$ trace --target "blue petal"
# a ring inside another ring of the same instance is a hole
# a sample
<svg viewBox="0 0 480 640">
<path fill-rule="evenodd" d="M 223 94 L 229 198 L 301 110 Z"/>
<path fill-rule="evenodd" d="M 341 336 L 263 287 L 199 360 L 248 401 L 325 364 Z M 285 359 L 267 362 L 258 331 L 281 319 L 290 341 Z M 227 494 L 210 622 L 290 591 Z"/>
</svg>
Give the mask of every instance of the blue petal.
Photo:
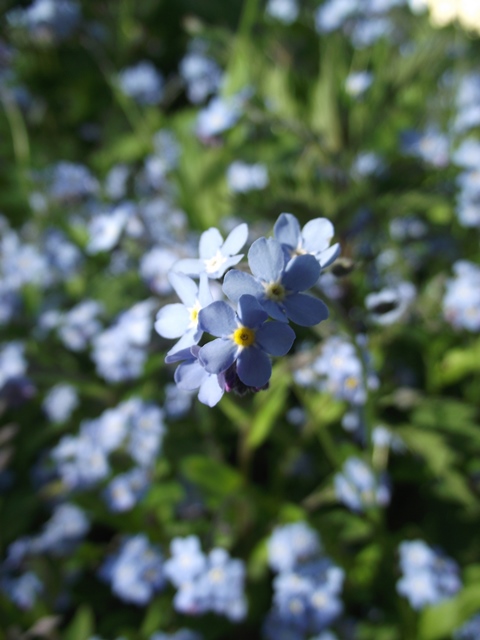
<svg viewBox="0 0 480 640">
<path fill-rule="evenodd" d="M 321 267 L 324 268 L 330 265 L 340 254 L 340 244 L 336 243 L 321 253 L 318 257 Z"/>
<path fill-rule="evenodd" d="M 309 253 L 316 254 L 327 249 L 334 234 L 334 228 L 332 223 L 326 218 L 317 218 L 307 222 L 302 231 L 303 247 L 304 250 Z"/>
<path fill-rule="evenodd" d="M 283 322 L 288 322 L 288 318 L 283 304 L 278 303 L 268 299 L 259 299 L 262 306 L 271 318 Z"/>
<path fill-rule="evenodd" d="M 198 389 L 209 375 L 196 359 L 181 363 L 177 368 L 174 375 L 174 379 L 179 389 L 188 391 Z"/>
<path fill-rule="evenodd" d="M 238 348 L 232 340 L 219 338 L 208 343 L 201 348 L 198 355 L 200 363 L 202 364 L 208 373 L 218 374 L 224 371 L 234 363 Z"/>
<path fill-rule="evenodd" d="M 275 282 L 279 280 L 284 267 L 284 253 L 280 244 L 273 238 L 262 238 L 258 239 L 252 244 L 248 253 L 248 260 L 251 272 L 256 277 L 267 282 Z"/>
<path fill-rule="evenodd" d="M 224 389 L 220 385 L 218 380 L 218 376 L 214 375 L 209 375 L 207 379 L 200 385 L 198 396 L 199 401 L 211 407 L 215 406 L 219 401 L 223 395 Z"/>
<path fill-rule="evenodd" d="M 240 320 L 243 325 L 250 328 L 255 329 L 267 320 L 268 314 L 260 305 L 256 298 L 253 295 L 245 294 L 239 298 L 238 305 L 238 311 L 237 313 Z"/>
<path fill-rule="evenodd" d="M 200 238 L 199 245 L 199 255 L 202 260 L 208 259 L 216 255 L 220 248 L 223 242 L 223 239 L 218 229 L 213 227 L 202 233 Z"/>
<path fill-rule="evenodd" d="M 203 335 L 201 331 L 193 329 L 186 332 L 168 352 L 165 359 L 165 363 L 172 363 L 181 360 L 191 358 L 191 348 L 197 344 Z M 183 356 L 183 352 L 187 353 L 187 355 Z"/>
<path fill-rule="evenodd" d="M 156 331 L 164 338 L 177 338 L 183 335 L 187 329 L 190 322 L 190 314 L 184 305 L 179 303 L 167 305 L 159 310 L 157 314 L 154 326 Z"/>
<path fill-rule="evenodd" d="M 175 263 L 172 268 L 173 272 L 185 274 L 191 276 L 195 276 L 199 274 L 204 271 L 205 267 L 203 260 L 195 259 L 183 259 L 176 262 Z"/>
<path fill-rule="evenodd" d="M 299 243 L 300 237 L 300 226 L 296 217 L 289 213 L 282 213 L 277 220 L 274 226 L 274 236 L 280 243 L 292 248 L 295 249 Z"/>
<path fill-rule="evenodd" d="M 242 349 L 238 357 L 237 364 L 237 373 L 239 378 L 245 385 L 259 388 L 264 386 L 269 380 L 271 376 L 272 368 L 270 360 L 266 353 L 253 347 Z"/>
<path fill-rule="evenodd" d="M 226 296 L 233 302 L 237 303 L 243 294 L 249 294 L 258 298 L 263 296 L 264 290 L 261 284 L 249 274 L 236 270 L 230 270 L 225 276 L 222 288 Z"/>
<path fill-rule="evenodd" d="M 168 278 L 173 288 L 184 305 L 188 307 L 192 307 L 195 304 L 198 292 L 198 288 L 195 282 L 185 274 L 181 273 L 177 273 L 171 270 L 168 274 Z"/>
<path fill-rule="evenodd" d="M 200 274 L 198 296 L 198 300 L 202 308 L 207 306 L 213 301 L 213 297 L 210 289 L 208 276 L 204 273 Z"/>
<path fill-rule="evenodd" d="M 281 322 L 272 321 L 266 323 L 256 331 L 256 342 L 263 350 L 272 355 L 277 356 L 284 356 L 290 349 L 295 339 L 295 333 L 290 326 Z"/>
<path fill-rule="evenodd" d="M 216 301 L 199 311 L 198 322 L 200 329 L 207 332 L 216 337 L 225 337 L 231 334 L 237 327 L 235 312 L 226 302 L 220 301 Z"/>
<path fill-rule="evenodd" d="M 238 253 L 246 243 L 248 235 L 248 227 L 246 223 L 242 223 L 233 229 L 227 237 L 223 245 L 221 250 L 222 254 L 226 256 L 230 256 Z"/>
<path fill-rule="evenodd" d="M 302 255 L 295 257 L 289 261 L 286 267 L 284 275 L 282 279 L 282 284 L 291 291 L 297 292 L 306 290 L 313 286 L 318 280 L 321 271 L 320 266 L 316 258 L 311 255 Z"/>
<path fill-rule="evenodd" d="M 225 259 L 225 260 L 216 271 L 208 273 L 208 276 L 213 279 L 219 279 L 224 275 L 226 271 L 240 262 L 243 257 L 243 253 L 235 256 L 233 256 Z"/>
<path fill-rule="evenodd" d="M 319 299 L 307 294 L 297 293 L 286 298 L 284 304 L 289 318 L 298 325 L 305 326 L 312 326 L 328 318 L 329 312 L 327 306 Z"/>
</svg>

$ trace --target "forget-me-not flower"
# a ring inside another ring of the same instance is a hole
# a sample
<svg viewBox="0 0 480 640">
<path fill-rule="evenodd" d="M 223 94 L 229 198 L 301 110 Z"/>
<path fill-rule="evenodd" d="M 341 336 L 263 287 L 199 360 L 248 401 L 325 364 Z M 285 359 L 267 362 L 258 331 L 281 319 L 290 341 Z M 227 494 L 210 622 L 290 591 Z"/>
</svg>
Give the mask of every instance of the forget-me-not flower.
<svg viewBox="0 0 480 640">
<path fill-rule="evenodd" d="M 285 255 L 281 244 L 275 239 L 261 237 L 252 244 L 248 253 L 248 261 L 252 275 L 236 270 L 232 270 L 226 274 L 223 285 L 223 290 L 229 299 L 236 303 L 244 293 L 254 296 L 269 315 L 276 320 L 285 322 L 289 319 L 302 326 L 311 326 L 317 324 L 328 317 L 328 310 L 325 304 L 317 298 L 301 292 L 313 286 L 318 280 L 320 273 L 320 266 L 316 258 L 310 255 L 302 255 L 296 256 L 285 264 Z"/>
<path fill-rule="evenodd" d="M 329 246 L 334 234 L 334 228 L 331 222 L 325 218 L 318 218 L 310 220 L 301 230 L 298 221 L 296 217 L 289 213 L 282 213 L 277 220 L 274 226 L 274 236 L 284 249 L 289 258 L 300 255 L 311 254 L 317 259 L 322 269 L 331 264 L 338 256 L 340 252 L 340 247 L 338 243 Z"/>
<path fill-rule="evenodd" d="M 236 362 L 237 375 L 243 384 L 256 388 L 263 388 L 270 379 L 272 367 L 269 355 L 281 356 L 286 354 L 292 346 L 295 336 L 293 330 L 286 324 L 274 321 L 267 321 L 268 315 L 253 296 L 246 294 L 239 297 L 237 315 L 228 304 L 222 301 L 216 301 L 199 312 L 199 323 L 201 328 L 217 338 L 203 346 L 198 353 L 199 360 L 208 373 L 217 374 L 224 372 Z"/>
<path fill-rule="evenodd" d="M 199 245 L 199 259 L 184 259 L 179 261 L 175 264 L 174 271 L 182 273 L 192 276 L 198 276 L 202 273 L 206 273 L 209 278 L 216 279 L 221 278 L 229 268 L 237 264 L 243 258 L 243 254 L 238 254 L 246 242 L 248 234 L 248 228 L 246 223 L 242 223 L 232 230 L 224 241 L 218 229 L 213 227 L 201 234 Z"/>
</svg>

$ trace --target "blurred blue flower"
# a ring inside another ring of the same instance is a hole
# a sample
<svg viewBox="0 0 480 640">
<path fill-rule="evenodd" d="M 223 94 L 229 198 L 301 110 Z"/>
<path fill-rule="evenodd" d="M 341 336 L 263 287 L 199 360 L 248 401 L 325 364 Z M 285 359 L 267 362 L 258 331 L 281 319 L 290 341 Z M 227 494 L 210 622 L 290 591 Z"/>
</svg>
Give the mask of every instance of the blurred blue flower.
<svg viewBox="0 0 480 640">
<path fill-rule="evenodd" d="M 453 636 L 454 640 L 478 640 L 480 637 L 480 612 L 479 612 L 461 626 L 458 630 L 454 632 Z"/>
<path fill-rule="evenodd" d="M 390 488 L 385 476 L 376 476 L 367 464 L 361 459 L 354 457 L 350 457 L 344 464 L 341 472 L 335 474 L 334 480 L 335 492 L 338 500 L 345 504 L 348 508 L 354 511 L 360 512 L 375 506 L 385 507 L 390 501 Z"/>
<path fill-rule="evenodd" d="M 237 264 L 243 258 L 243 254 L 238 254 L 246 242 L 248 234 L 248 228 L 246 224 L 242 223 L 234 228 L 224 241 L 218 229 L 212 227 L 201 234 L 199 244 L 199 259 L 186 259 L 180 260 L 174 265 L 173 270 L 191 276 L 198 276 L 202 273 L 206 273 L 209 278 L 216 279 L 221 278 L 229 268 Z"/>
<path fill-rule="evenodd" d="M 266 166 L 260 163 L 248 164 L 241 161 L 235 161 L 229 165 L 227 172 L 227 182 L 230 190 L 236 193 L 246 193 L 253 190 L 260 190 L 265 188 L 268 184 L 269 180 Z"/>
<path fill-rule="evenodd" d="M 88 168 L 82 165 L 64 161 L 58 163 L 53 167 L 50 191 L 50 196 L 55 200 L 63 204 L 74 203 L 78 201 L 97 194 L 99 190 L 99 182 L 92 174 Z"/>
<path fill-rule="evenodd" d="M 148 472 L 143 468 L 134 468 L 129 471 L 115 476 L 106 487 L 103 495 L 109 509 L 114 512 L 124 512 L 132 509 L 139 501 L 148 489 L 150 482 Z"/>
<path fill-rule="evenodd" d="M 256 388 L 260 388 L 267 384 L 271 375 L 271 364 L 269 355 L 280 356 L 285 355 L 291 347 L 295 338 L 294 332 L 288 325 L 273 321 L 267 321 L 268 315 L 253 296 L 246 294 L 239 297 L 237 315 L 228 304 L 222 301 L 216 301 L 199 312 L 199 324 L 202 329 L 218 338 L 203 346 L 198 353 L 198 359 L 208 373 L 219 374 L 225 371 L 235 363 L 238 376 L 245 385 Z"/>
<path fill-rule="evenodd" d="M 436 604 L 456 594 L 462 587 L 457 563 L 438 550 L 431 548 L 423 540 L 403 541 L 399 546 L 399 562 L 402 576 L 397 583 L 397 592 L 407 598 L 413 609 L 420 610 L 428 606 Z"/>
<path fill-rule="evenodd" d="M 120 87 L 123 93 L 134 99 L 141 105 L 155 105 L 162 99 L 164 81 L 162 76 L 151 62 L 144 60 L 136 64 L 121 71 L 118 78 Z"/>
<path fill-rule="evenodd" d="M 113 554 L 109 556 L 100 568 L 100 577 L 110 584 L 113 592 L 122 600 L 141 606 L 147 604 L 153 597 L 157 593 L 165 587 L 165 578 L 163 570 L 163 557 L 158 548 L 150 544 L 146 536 L 140 534 L 124 538 L 119 549 Z"/>
<path fill-rule="evenodd" d="M 191 49 L 180 62 L 179 70 L 182 78 L 186 85 L 188 98 L 192 103 L 197 104 L 201 103 L 211 94 L 215 93 L 220 86 L 223 74 L 216 61 L 203 52 L 197 42 L 193 41 Z"/>
<path fill-rule="evenodd" d="M 297 522 L 295 523 L 279 526 L 274 529 L 267 543 L 269 564 L 272 569 L 277 572 L 291 571 L 294 567 L 319 555 L 321 548 L 321 544 L 317 532 L 304 522 Z"/>
<path fill-rule="evenodd" d="M 297 0 L 268 0 L 265 11 L 267 15 L 285 24 L 290 25 L 298 18 L 299 10 Z"/>
<path fill-rule="evenodd" d="M 67 421 L 79 403 L 78 395 L 75 387 L 67 383 L 59 383 L 50 389 L 43 402 L 42 407 L 47 416 L 50 421 L 61 423 Z"/>
<path fill-rule="evenodd" d="M 285 256 L 281 244 L 273 238 L 260 238 L 252 244 L 248 253 L 248 261 L 252 275 L 236 270 L 231 270 L 226 274 L 223 285 L 224 292 L 231 301 L 238 302 L 242 295 L 247 294 L 254 296 L 269 315 L 276 320 L 288 323 L 289 319 L 302 326 L 311 326 L 317 324 L 328 317 L 328 310 L 325 304 L 319 299 L 301 292 L 313 286 L 318 280 L 320 273 L 320 265 L 313 255 L 296 256 L 285 264 Z"/>
<path fill-rule="evenodd" d="M 0 589 L 12 602 L 22 609 L 32 609 L 36 601 L 37 596 L 44 590 L 44 585 L 36 574 L 32 571 L 27 571 L 16 577 L 10 576 L 0 577 Z"/>
<path fill-rule="evenodd" d="M 442 305 L 444 317 L 451 325 L 457 329 L 464 329 L 475 332 L 480 331 L 480 266 L 465 260 L 460 260 L 453 264 L 454 278 L 447 280 L 445 294 L 443 298 Z"/>
<path fill-rule="evenodd" d="M 198 113 L 196 125 L 196 132 L 199 137 L 207 140 L 224 132 L 233 127 L 241 116 L 241 101 L 238 97 L 234 98 L 225 99 L 218 97 L 213 97 L 207 105 Z"/>
<path fill-rule="evenodd" d="M 41 554 L 47 552 L 56 556 L 67 555 L 71 554 L 73 549 L 84 537 L 88 532 L 90 528 L 90 523 L 84 511 L 79 507 L 73 504 L 67 503 L 57 505 L 51 517 L 45 524 L 41 533 L 31 539 L 31 552 Z"/>
</svg>

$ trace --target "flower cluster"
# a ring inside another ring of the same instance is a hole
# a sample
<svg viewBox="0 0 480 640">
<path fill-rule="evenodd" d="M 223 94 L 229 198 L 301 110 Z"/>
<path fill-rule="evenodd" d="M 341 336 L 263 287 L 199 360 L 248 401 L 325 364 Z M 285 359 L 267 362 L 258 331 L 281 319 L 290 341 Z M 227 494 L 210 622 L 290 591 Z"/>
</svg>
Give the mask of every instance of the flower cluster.
<svg viewBox="0 0 480 640">
<path fill-rule="evenodd" d="M 165 574 L 177 589 L 173 604 L 176 610 L 189 615 L 199 615 L 209 611 L 228 617 L 232 621 L 242 620 L 246 616 L 247 605 L 244 594 L 245 568 L 243 562 L 237 559 L 231 559 L 227 551 L 221 548 L 214 548 L 207 556 L 202 552 L 199 539 L 194 535 L 183 538 L 174 538 L 170 546 L 172 557 L 165 562 L 164 568 Z"/>
<path fill-rule="evenodd" d="M 386 477 L 377 477 L 367 464 L 362 460 L 355 457 L 350 457 L 345 463 L 341 472 L 337 473 L 334 480 L 335 490 L 338 499 L 350 509 L 354 511 L 360 512 L 372 506 L 384 506 L 388 504 L 390 500 L 390 490 Z"/>
<path fill-rule="evenodd" d="M 274 225 L 274 238 L 256 238 L 248 252 L 248 264 L 251 273 L 233 268 L 244 258 L 240 253 L 247 239 L 248 230 L 246 223 L 235 227 L 224 241 L 219 231 L 213 227 L 201 235 L 198 259 L 183 259 L 175 264 L 169 276 L 172 285 L 182 302 L 164 306 L 157 314 L 155 329 L 163 337 L 180 339 L 167 355 L 166 362 L 181 362 L 174 374 L 178 387 L 185 390 L 199 389 L 199 400 L 211 406 L 218 402 L 225 391 L 235 391 L 241 394 L 249 390 L 256 391 L 267 388 L 272 370 L 270 356 L 282 356 L 288 353 L 295 339 L 295 334 L 288 321 L 306 327 L 315 325 L 328 317 L 328 309 L 321 300 L 304 292 L 316 284 L 322 269 L 332 263 L 339 254 L 339 244 L 330 246 L 334 231 L 330 222 L 323 218 L 312 220 L 301 229 L 298 221 L 292 214 L 282 213 Z M 229 301 L 213 299 L 208 280 L 223 278 L 222 291 Z M 197 346 L 205 332 L 216 338 L 202 346 Z M 190 277 L 199 277 L 198 286 Z"/>
<path fill-rule="evenodd" d="M 323 554 L 319 535 L 305 523 L 299 522 L 275 528 L 268 542 L 269 562 L 271 567 L 277 574 L 274 580 L 273 608 L 267 618 L 265 626 L 265 635 L 270 640 L 275 640 L 281 636 L 301 640 L 321 632 L 333 622 L 341 612 L 343 607 L 339 596 L 343 586 L 344 572 Z"/>
<path fill-rule="evenodd" d="M 399 560 L 402 577 L 397 583 L 397 592 L 407 598 L 410 604 L 414 609 L 419 610 L 427 606 L 432 605 L 452 596 L 459 591 L 462 585 L 459 575 L 459 567 L 455 561 L 429 546 L 421 540 L 415 540 L 402 542 L 399 547 L 400 560 Z"/>
<path fill-rule="evenodd" d="M 474 332 L 480 331 L 480 268 L 476 265 L 468 261 L 462 260 L 457 262 L 452 266 L 456 277 L 447 281 L 446 292 L 443 301 L 443 312 L 445 317 L 450 324 L 457 329 L 465 329 Z"/>
</svg>

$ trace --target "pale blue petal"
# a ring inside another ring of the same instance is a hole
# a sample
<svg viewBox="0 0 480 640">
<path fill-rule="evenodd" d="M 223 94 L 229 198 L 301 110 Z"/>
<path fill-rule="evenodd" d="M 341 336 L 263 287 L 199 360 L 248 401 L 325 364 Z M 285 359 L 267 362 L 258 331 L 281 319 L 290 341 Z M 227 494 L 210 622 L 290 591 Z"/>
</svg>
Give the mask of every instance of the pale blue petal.
<svg viewBox="0 0 480 640">
<path fill-rule="evenodd" d="M 282 283 L 288 290 L 296 292 L 308 289 L 316 283 L 320 275 L 321 270 L 317 259 L 312 255 L 303 255 L 295 257 L 289 261 L 286 267 L 284 275 L 282 279 Z"/>
<path fill-rule="evenodd" d="M 230 270 L 225 276 L 222 288 L 226 296 L 233 302 L 237 303 L 241 295 L 248 294 L 258 297 L 262 296 L 264 292 L 263 286 L 251 275 L 237 270 Z"/>
<path fill-rule="evenodd" d="M 200 362 L 204 367 L 208 373 L 218 374 L 229 368 L 235 360 L 238 348 L 232 340 L 219 338 L 208 343 L 201 348 L 198 355 Z"/>
<path fill-rule="evenodd" d="M 191 358 L 191 353 L 190 349 L 198 343 L 203 334 L 200 330 L 191 329 L 186 332 L 168 352 L 165 358 L 165 363 L 172 363 L 181 360 Z M 185 351 L 186 355 L 182 355 Z"/>
<path fill-rule="evenodd" d="M 177 273 L 185 274 L 191 276 L 197 276 L 205 270 L 205 265 L 203 260 L 195 259 L 183 259 L 178 261 L 173 265 L 172 270 Z"/>
<path fill-rule="evenodd" d="M 280 244 L 273 238 L 262 238 L 258 239 L 252 244 L 248 253 L 248 260 L 251 272 L 256 277 L 267 282 L 275 282 L 279 280 L 284 267 L 284 253 Z"/>
<path fill-rule="evenodd" d="M 237 313 L 240 320 L 243 325 L 250 328 L 255 329 L 267 320 L 268 316 L 267 312 L 262 308 L 257 300 L 253 295 L 245 294 L 239 298 L 238 305 L 238 311 Z"/>
<path fill-rule="evenodd" d="M 216 255 L 220 248 L 223 242 L 223 239 L 218 229 L 213 227 L 202 233 L 200 238 L 199 245 L 199 255 L 202 260 L 209 259 Z"/>
<path fill-rule="evenodd" d="M 264 386 L 270 380 L 272 368 L 270 360 L 266 353 L 253 347 L 242 349 L 238 357 L 237 364 L 237 373 L 239 378 L 245 385 L 259 388 Z"/>
<path fill-rule="evenodd" d="M 207 332 L 216 337 L 225 337 L 231 334 L 237 327 L 235 312 L 226 302 L 220 301 L 216 301 L 199 311 L 198 322 L 200 329 Z"/>
<path fill-rule="evenodd" d="M 263 350 L 272 355 L 277 356 L 282 356 L 286 354 L 292 346 L 295 339 L 295 333 L 289 325 L 282 322 L 271 321 L 264 324 L 256 333 L 256 342 Z"/>
<path fill-rule="evenodd" d="M 196 359 L 181 363 L 177 368 L 174 375 L 174 379 L 178 387 L 179 388 L 186 391 L 194 390 L 199 388 L 209 375 Z"/>
<path fill-rule="evenodd" d="M 238 255 L 227 258 L 215 272 L 208 272 L 208 276 L 213 279 L 219 279 L 224 275 L 226 271 L 240 262 L 243 257 L 243 253 Z"/>
<path fill-rule="evenodd" d="M 305 326 L 313 326 L 328 318 L 329 312 L 327 306 L 319 299 L 307 294 L 297 293 L 286 298 L 284 304 L 289 318 L 298 325 Z"/>
<path fill-rule="evenodd" d="M 328 266 L 334 262 L 340 254 L 340 246 L 337 242 L 329 248 L 322 252 L 318 257 L 321 267 L 324 268 Z"/>
<path fill-rule="evenodd" d="M 327 249 L 334 234 L 334 228 L 332 223 L 326 218 L 317 218 L 307 222 L 302 231 L 303 249 L 309 253 L 316 254 Z"/>
<path fill-rule="evenodd" d="M 182 302 L 187 307 L 191 307 L 195 304 L 198 292 L 197 284 L 188 276 L 180 272 L 170 271 L 168 274 L 168 278 L 173 288 Z"/>
<path fill-rule="evenodd" d="M 213 301 L 213 297 L 210 289 L 209 280 L 208 276 L 204 273 L 200 274 L 198 296 L 198 300 L 202 308 L 207 306 Z"/>
<path fill-rule="evenodd" d="M 215 406 L 223 396 L 224 390 L 219 383 L 218 376 L 214 375 L 209 375 L 207 379 L 200 385 L 198 396 L 199 401 L 208 406 L 211 407 Z"/>
<path fill-rule="evenodd" d="M 162 337 L 171 339 L 181 337 L 185 332 L 190 322 L 190 314 L 184 305 L 179 303 L 167 305 L 159 310 L 157 314 L 155 324 L 154 323 L 155 329 Z"/>
<path fill-rule="evenodd" d="M 245 244 L 247 240 L 248 234 L 248 227 L 246 223 L 242 223 L 233 229 L 227 237 L 221 249 L 222 254 L 226 256 L 232 256 L 238 253 L 242 249 Z"/>
<path fill-rule="evenodd" d="M 280 243 L 292 248 L 295 249 L 299 243 L 300 237 L 300 226 L 296 217 L 289 213 L 282 213 L 277 220 L 274 226 L 274 236 Z"/>
</svg>

